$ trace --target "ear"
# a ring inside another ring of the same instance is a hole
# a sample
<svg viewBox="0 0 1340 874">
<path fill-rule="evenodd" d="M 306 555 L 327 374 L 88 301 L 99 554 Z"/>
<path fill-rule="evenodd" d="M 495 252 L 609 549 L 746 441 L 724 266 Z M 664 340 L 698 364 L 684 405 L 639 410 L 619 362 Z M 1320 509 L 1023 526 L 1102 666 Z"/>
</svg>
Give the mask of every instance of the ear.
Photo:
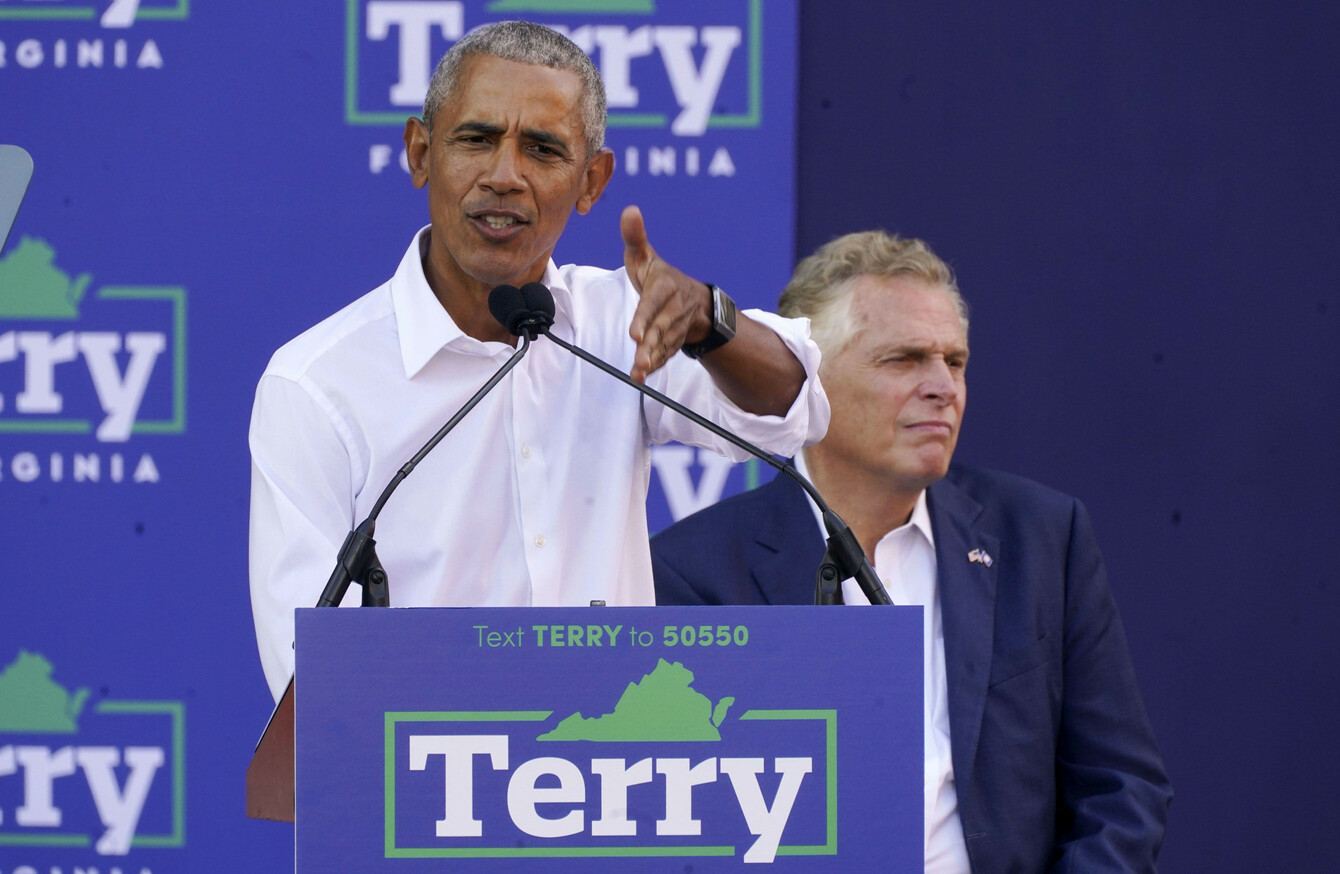
<svg viewBox="0 0 1340 874">
<path fill-rule="evenodd" d="M 407 160 L 413 184 L 417 188 L 423 188 L 427 183 L 429 176 L 430 152 L 430 139 L 428 130 L 422 121 L 414 116 L 407 120 L 404 133 Z"/>
<path fill-rule="evenodd" d="M 609 149 L 602 149 L 587 162 L 582 183 L 582 190 L 576 205 L 577 212 L 583 215 L 587 214 L 598 200 L 612 176 L 615 162 L 613 151 Z"/>
</svg>

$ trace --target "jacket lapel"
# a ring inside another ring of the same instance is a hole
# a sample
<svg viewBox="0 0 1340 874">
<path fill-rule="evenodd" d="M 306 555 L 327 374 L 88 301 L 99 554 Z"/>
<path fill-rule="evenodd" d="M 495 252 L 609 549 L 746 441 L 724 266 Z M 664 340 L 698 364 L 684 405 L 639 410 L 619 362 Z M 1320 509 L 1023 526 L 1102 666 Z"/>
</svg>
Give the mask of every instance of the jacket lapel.
<svg viewBox="0 0 1340 874">
<path fill-rule="evenodd" d="M 756 533 L 749 561 L 751 572 L 766 604 L 808 605 L 813 603 L 815 579 L 824 550 L 824 541 L 813 512 L 803 490 L 788 476 L 781 474 L 759 489 L 760 498 L 766 496 L 768 508 Z"/>
<path fill-rule="evenodd" d="M 999 541 L 975 524 L 983 508 L 950 480 L 943 479 L 931 486 L 927 498 L 936 545 L 937 571 L 943 625 L 952 754 L 956 782 L 960 784 L 960 798 L 972 777 L 992 660 L 997 576 L 994 560 L 980 556 L 999 556 Z M 969 555 L 979 549 L 977 561 Z"/>
</svg>

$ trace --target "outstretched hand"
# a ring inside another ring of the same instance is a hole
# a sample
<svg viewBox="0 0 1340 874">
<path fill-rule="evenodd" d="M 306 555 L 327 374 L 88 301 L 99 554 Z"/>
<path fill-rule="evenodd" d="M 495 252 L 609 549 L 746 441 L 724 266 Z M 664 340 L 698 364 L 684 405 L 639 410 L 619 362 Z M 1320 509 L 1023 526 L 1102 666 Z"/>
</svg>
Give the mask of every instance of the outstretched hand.
<svg viewBox="0 0 1340 874">
<path fill-rule="evenodd" d="M 642 214 L 637 206 L 628 206 L 621 215 L 620 228 L 624 244 L 624 263 L 629 277 L 641 297 L 628 331 L 637 345 L 630 377 L 643 383 L 647 376 L 662 366 L 687 342 L 701 342 L 711 329 L 711 294 L 706 285 L 693 279 L 658 257 L 648 240 Z"/>
</svg>

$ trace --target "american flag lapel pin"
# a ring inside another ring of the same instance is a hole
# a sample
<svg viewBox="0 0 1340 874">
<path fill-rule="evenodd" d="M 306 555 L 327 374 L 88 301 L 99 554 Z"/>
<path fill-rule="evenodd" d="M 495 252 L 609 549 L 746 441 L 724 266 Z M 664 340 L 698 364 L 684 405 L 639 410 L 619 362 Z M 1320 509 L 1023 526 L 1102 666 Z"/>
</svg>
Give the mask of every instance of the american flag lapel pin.
<svg viewBox="0 0 1340 874">
<path fill-rule="evenodd" d="M 971 562 L 980 563 L 987 567 L 993 566 L 993 558 L 984 550 L 975 548 L 968 552 L 968 557 Z"/>
</svg>

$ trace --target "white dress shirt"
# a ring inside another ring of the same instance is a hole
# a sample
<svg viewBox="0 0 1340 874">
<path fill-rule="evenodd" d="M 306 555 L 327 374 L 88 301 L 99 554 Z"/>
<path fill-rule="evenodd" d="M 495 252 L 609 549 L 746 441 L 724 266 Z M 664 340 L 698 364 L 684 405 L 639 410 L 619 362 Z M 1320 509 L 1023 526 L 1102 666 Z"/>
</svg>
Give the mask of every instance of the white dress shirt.
<svg viewBox="0 0 1340 874">
<path fill-rule="evenodd" d="M 645 504 L 652 444 L 676 441 L 710 448 L 740 461 L 741 452 L 540 337 L 515 369 L 424 459 L 387 502 L 376 528 L 377 553 L 388 574 L 391 604 L 402 606 L 583 606 L 597 598 L 615 606 L 654 604 Z M 258 385 L 249 436 L 253 462 L 250 535 L 250 589 L 261 659 L 271 691 L 278 698 L 293 672 L 293 609 L 316 604 L 347 532 L 362 520 L 394 474 L 516 350 L 504 342 L 480 342 L 462 333 L 432 293 L 421 268 L 428 229 L 418 233 L 392 279 L 285 345 L 273 357 Z M 753 416 L 737 408 L 717 389 L 699 363 L 678 354 L 648 378 L 648 384 L 770 451 L 787 456 L 824 435 L 829 406 L 816 377 L 820 354 L 808 337 L 808 323 L 750 310 L 749 316 L 774 330 L 804 366 L 808 381 L 785 417 Z M 623 272 L 549 263 L 543 281 L 553 292 L 557 311 L 553 332 L 628 372 L 636 349 L 627 332 L 639 297 Z M 353 585 L 344 603 L 358 603 L 362 592 Z"/>
<path fill-rule="evenodd" d="M 925 491 L 923 490 L 907 523 L 887 533 L 877 544 L 873 565 L 894 605 L 923 606 L 924 736 L 925 874 L 970 874 L 970 863 L 957 807 L 950 737 L 943 626 L 938 593 L 937 562 Z M 853 578 L 842 583 L 843 600 L 846 605 L 871 605 L 868 599 Z M 810 478 L 803 452 L 796 457 L 796 467 L 805 477 Z M 810 499 L 820 531 L 827 537 L 817 505 Z"/>
</svg>

